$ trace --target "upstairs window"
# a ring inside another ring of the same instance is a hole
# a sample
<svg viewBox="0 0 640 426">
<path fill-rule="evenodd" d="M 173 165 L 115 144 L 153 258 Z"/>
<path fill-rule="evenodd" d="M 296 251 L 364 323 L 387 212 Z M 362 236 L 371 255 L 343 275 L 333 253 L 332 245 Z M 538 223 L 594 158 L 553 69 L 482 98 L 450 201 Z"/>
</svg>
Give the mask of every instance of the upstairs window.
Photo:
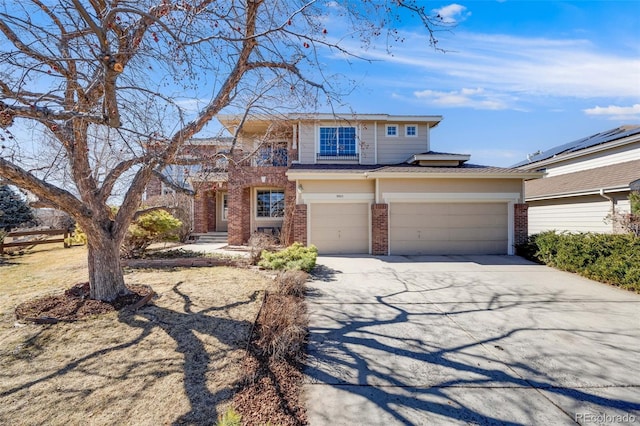
<svg viewBox="0 0 640 426">
<path fill-rule="evenodd" d="M 356 131 L 355 127 L 320 127 L 320 134 L 319 155 L 322 156 L 336 157 L 341 156 L 354 156 L 357 154 Z"/>
<path fill-rule="evenodd" d="M 410 137 L 416 137 L 418 134 L 416 125 L 406 125 L 405 128 L 405 136 Z"/>
<path fill-rule="evenodd" d="M 284 190 L 257 190 L 257 206 L 256 213 L 258 218 L 280 218 L 284 216 Z"/>
<path fill-rule="evenodd" d="M 288 152 L 286 144 L 272 144 L 260 148 L 256 161 L 256 166 L 266 166 L 283 167 L 288 165 Z"/>
<path fill-rule="evenodd" d="M 396 125 L 386 125 L 386 136 L 391 137 L 397 137 L 398 135 L 398 126 Z"/>
</svg>

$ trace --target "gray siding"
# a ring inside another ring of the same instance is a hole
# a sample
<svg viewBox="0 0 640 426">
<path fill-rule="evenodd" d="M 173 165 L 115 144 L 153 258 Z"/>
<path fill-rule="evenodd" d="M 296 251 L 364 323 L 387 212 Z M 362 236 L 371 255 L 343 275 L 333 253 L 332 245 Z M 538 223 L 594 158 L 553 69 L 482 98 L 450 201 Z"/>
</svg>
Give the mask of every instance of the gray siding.
<svg viewBox="0 0 640 426">
<path fill-rule="evenodd" d="M 314 164 L 315 162 L 316 139 L 314 123 L 301 123 L 299 127 L 299 156 L 301 164 Z"/>
<path fill-rule="evenodd" d="M 426 125 L 422 124 L 417 125 L 419 134 L 415 137 L 405 137 L 405 123 L 394 123 L 378 122 L 377 126 L 378 142 L 377 153 L 378 151 L 378 164 L 396 164 L 404 162 L 409 159 L 412 155 L 429 151 L 428 134 L 428 129 Z M 386 137 L 386 125 L 396 124 L 398 127 L 398 136 L 394 137 Z M 410 125 L 416 123 L 406 123 Z"/>
<path fill-rule="evenodd" d="M 429 151 L 429 130 L 427 124 L 407 123 L 416 125 L 419 134 L 414 137 L 405 137 L 405 123 L 397 123 L 375 122 L 368 122 L 349 123 L 321 122 L 314 123 L 306 122 L 300 123 L 298 131 L 299 143 L 299 159 L 302 164 L 315 164 L 318 139 L 318 128 L 322 126 L 355 126 L 357 130 L 359 155 L 361 164 L 396 164 L 404 162 L 413 155 Z M 386 124 L 397 124 L 399 133 L 397 137 L 386 137 Z"/>
<path fill-rule="evenodd" d="M 368 122 L 359 124 L 358 128 L 360 159 L 360 164 L 376 164 L 375 157 L 375 128 L 374 123 Z"/>
<path fill-rule="evenodd" d="M 528 218 L 529 216 L 529 235 L 551 230 L 574 232 L 588 232 L 609 233 L 613 232 L 613 224 L 607 217 L 611 211 L 611 202 L 599 196 L 594 195 L 551 200 L 546 200 L 529 202 Z"/>
</svg>

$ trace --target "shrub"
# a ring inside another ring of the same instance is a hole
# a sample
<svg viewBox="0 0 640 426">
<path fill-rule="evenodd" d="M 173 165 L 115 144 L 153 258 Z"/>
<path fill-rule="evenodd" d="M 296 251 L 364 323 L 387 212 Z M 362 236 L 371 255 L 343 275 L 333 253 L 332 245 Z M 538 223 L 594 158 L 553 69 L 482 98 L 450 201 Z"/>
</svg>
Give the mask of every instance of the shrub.
<svg viewBox="0 0 640 426">
<path fill-rule="evenodd" d="M 26 201 L 22 198 L 9 186 L 3 183 L 0 187 L 0 228 L 1 228 L 8 232 L 13 228 L 23 225 L 30 226 L 35 224 L 35 218 L 33 213 Z"/>
<path fill-rule="evenodd" d="M 278 286 L 278 293 L 286 296 L 303 297 L 306 289 L 305 284 L 308 279 L 309 275 L 307 272 L 300 270 L 288 270 L 290 271 L 285 271 L 279 274 L 277 278 Z"/>
<path fill-rule="evenodd" d="M 69 245 L 86 245 L 87 243 L 87 238 L 86 234 L 80 226 L 80 225 L 76 224 L 73 232 L 71 236 L 64 241 Z"/>
<path fill-rule="evenodd" d="M 576 273 L 592 279 L 640 292 L 640 266 L 637 261 L 640 257 L 640 237 L 631 234 L 559 233 L 549 231 L 531 236 L 520 252 L 533 260 L 567 271 Z"/>
<path fill-rule="evenodd" d="M 278 245 L 278 239 L 274 236 L 263 233 L 257 233 L 252 234 L 248 242 L 250 249 L 250 261 L 252 265 L 256 265 L 260 261 L 262 254 L 264 250 L 275 251 Z"/>
<path fill-rule="evenodd" d="M 181 221 L 173 216 L 168 212 L 164 210 L 153 210 L 138 217 L 129 227 L 122 248 L 122 255 L 126 257 L 133 257 L 140 256 L 149 245 L 155 242 L 162 241 L 178 241 L 178 231 L 182 225 Z"/>
<path fill-rule="evenodd" d="M 638 191 L 633 191 L 629 193 L 629 198 L 631 210 L 632 215 L 633 214 L 640 215 L 640 192 Z"/>
<path fill-rule="evenodd" d="M 180 241 L 185 242 L 187 241 L 193 227 L 193 222 L 191 212 L 191 208 L 193 197 L 183 193 L 176 192 L 163 195 L 152 196 L 146 199 L 144 203 L 145 208 L 163 207 L 183 223 L 180 228 L 176 232 Z"/>
<path fill-rule="evenodd" d="M 304 348 L 307 332 L 307 322 L 305 306 L 295 298 L 278 294 L 269 294 L 260 314 L 259 325 L 259 339 L 256 343 L 259 349 L 272 360 L 301 360 L 304 355 Z"/>
<path fill-rule="evenodd" d="M 228 408 L 223 414 L 219 415 L 215 426 L 242 426 L 242 419 L 240 414 L 236 412 L 233 408 Z"/>
<path fill-rule="evenodd" d="M 258 265 L 267 269 L 280 270 L 301 270 L 309 272 L 315 267 L 317 256 L 317 248 L 313 245 L 306 247 L 297 242 L 279 252 L 263 251 Z"/>
</svg>

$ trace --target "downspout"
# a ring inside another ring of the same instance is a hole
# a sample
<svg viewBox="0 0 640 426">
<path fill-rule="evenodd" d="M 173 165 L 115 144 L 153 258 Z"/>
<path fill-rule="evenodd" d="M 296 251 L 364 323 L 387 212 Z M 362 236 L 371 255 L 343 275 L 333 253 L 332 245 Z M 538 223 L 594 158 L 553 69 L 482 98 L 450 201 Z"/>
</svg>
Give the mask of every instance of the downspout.
<svg viewBox="0 0 640 426">
<path fill-rule="evenodd" d="M 299 163 L 300 161 L 300 147 L 298 139 L 298 131 L 299 121 L 297 124 L 293 124 L 292 127 L 292 134 L 293 132 L 292 139 L 292 148 L 297 150 L 296 151 L 297 157 L 296 162 Z"/>
<path fill-rule="evenodd" d="M 610 201 L 611 204 L 610 213 L 612 220 L 612 227 L 611 231 L 615 233 L 615 223 L 616 225 L 615 218 L 615 203 L 614 199 L 610 196 L 606 195 L 605 190 L 604 188 L 601 188 L 599 192 L 600 196 Z"/>
<path fill-rule="evenodd" d="M 374 123 L 374 164 L 378 164 L 378 128 L 377 130 L 378 123 L 376 120 Z"/>
</svg>

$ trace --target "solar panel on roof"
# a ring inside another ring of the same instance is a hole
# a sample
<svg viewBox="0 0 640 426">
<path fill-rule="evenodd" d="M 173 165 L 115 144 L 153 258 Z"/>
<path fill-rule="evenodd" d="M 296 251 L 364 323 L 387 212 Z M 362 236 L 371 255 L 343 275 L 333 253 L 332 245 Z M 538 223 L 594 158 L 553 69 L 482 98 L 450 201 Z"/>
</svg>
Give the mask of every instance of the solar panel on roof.
<svg viewBox="0 0 640 426">
<path fill-rule="evenodd" d="M 527 160 L 516 164 L 511 167 L 517 167 L 548 159 L 563 153 L 567 153 L 579 151 L 587 148 L 620 139 L 640 133 L 640 126 L 629 127 L 623 126 L 606 131 L 554 147 L 540 153 L 532 156 Z"/>
</svg>

